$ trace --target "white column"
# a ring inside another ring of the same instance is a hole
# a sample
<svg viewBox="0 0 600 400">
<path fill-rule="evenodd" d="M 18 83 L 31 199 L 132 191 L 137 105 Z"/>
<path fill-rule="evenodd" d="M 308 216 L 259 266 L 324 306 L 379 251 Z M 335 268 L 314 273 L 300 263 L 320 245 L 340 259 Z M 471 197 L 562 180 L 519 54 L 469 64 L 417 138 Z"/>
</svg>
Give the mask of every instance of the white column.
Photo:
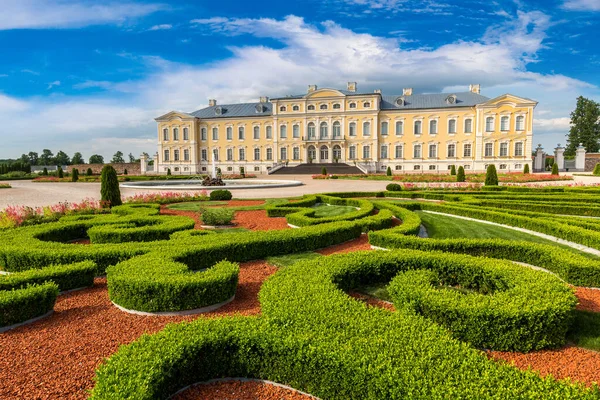
<svg viewBox="0 0 600 400">
<path fill-rule="evenodd" d="M 537 171 L 542 171 L 545 169 L 544 160 L 544 154 L 543 149 L 540 144 L 539 144 L 536 150 L 536 152 L 534 162 L 534 170 Z"/>
<path fill-rule="evenodd" d="M 565 148 L 560 146 L 560 144 L 556 147 L 554 152 L 555 156 L 554 163 L 557 164 L 559 171 L 563 171 L 565 167 L 564 162 L 564 154 Z"/>
<path fill-rule="evenodd" d="M 581 142 L 580 144 L 576 151 L 575 164 L 575 169 L 579 171 L 583 171 L 585 168 L 585 160 L 586 150 L 583 146 Z"/>
</svg>

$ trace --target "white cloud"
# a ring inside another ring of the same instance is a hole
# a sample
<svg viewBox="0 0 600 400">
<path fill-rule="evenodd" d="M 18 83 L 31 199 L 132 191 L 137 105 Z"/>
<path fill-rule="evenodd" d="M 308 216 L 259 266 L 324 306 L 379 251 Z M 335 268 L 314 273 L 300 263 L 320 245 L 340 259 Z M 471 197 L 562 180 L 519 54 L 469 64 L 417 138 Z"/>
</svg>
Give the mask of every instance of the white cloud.
<svg viewBox="0 0 600 400">
<path fill-rule="evenodd" d="M 21 72 L 24 73 L 25 73 L 38 76 L 40 75 L 40 73 L 36 71 L 28 69 L 22 69 Z"/>
<path fill-rule="evenodd" d="M 160 25 L 155 25 L 150 28 L 149 31 L 166 30 L 172 29 L 173 26 L 170 24 L 158 24 Z"/>
<path fill-rule="evenodd" d="M 600 99 L 600 91 L 594 85 L 562 75 L 546 75 L 528 71 L 527 65 L 537 58 L 544 45 L 545 31 L 552 23 L 543 13 L 520 13 L 502 25 L 490 28 L 480 40 L 452 42 L 435 48 L 403 49 L 399 40 L 358 33 L 327 20 L 318 26 L 307 24 L 301 17 L 289 16 L 281 20 L 269 19 L 231 19 L 219 17 L 193 21 L 199 30 L 205 30 L 207 34 L 236 35 L 246 34 L 280 41 L 282 45 L 275 48 L 264 46 L 231 47 L 231 57 L 199 66 L 169 62 L 163 58 L 122 54 L 145 65 L 153 71 L 143 80 L 117 83 L 88 81 L 77 84 L 77 88 L 101 87 L 107 89 L 100 97 L 68 97 L 21 100 L 0 97 L 0 120 L 6 121 L 3 129 L 24 133 L 6 139 L 0 151 L 0 158 L 29 151 L 32 143 L 39 143 L 38 147 L 59 146 L 59 140 L 74 151 L 85 149 L 92 140 L 104 138 L 134 139 L 136 148 L 153 154 L 156 150 L 156 127 L 153 118 L 172 110 L 191 111 L 207 106 L 208 98 L 217 98 L 220 104 L 244 101 L 255 101 L 260 95 L 276 96 L 304 93 L 308 84 L 317 84 L 321 87 L 344 87 L 346 81 L 359 81 L 359 90 L 383 89 L 385 94 L 400 94 L 403 87 L 414 87 L 416 92 L 465 91 L 469 83 L 482 83 L 482 94 L 492 97 L 508 92 L 540 101 L 536 114 L 535 125 L 536 140 L 547 146 L 562 141 L 568 129 L 565 120 L 575 104 L 578 95 Z M 119 149 L 128 153 L 126 142 L 109 141 L 103 155 L 109 156 Z M 11 102 L 14 112 L 3 111 L 2 101 Z M 32 121 L 30 109 L 36 111 L 36 118 Z M 40 122 L 44 127 L 43 133 L 39 129 Z"/>
<path fill-rule="evenodd" d="M 96 88 L 108 89 L 114 86 L 114 83 L 107 81 L 102 81 L 86 80 L 86 81 L 73 85 L 73 88 L 77 89 L 81 89 Z"/>
<path fill-rule="evenodd" d="M 600 0 L 568 0 L 564 2 L 563 7 L 568 10 L 581 11 L 600 11 Z"/>
<path fill-rule="evenodd" d="M 361 6 L 365 8 L 365 12 L 369 14 L 376 12 L 380 12 L 384 13 L 389 12 L 395 12 L 408 11 L 416 13 L 424 13 L 440 15 L 452 15 L 451 11 L 452 6 L 444 2 L 440 2 L 433 0 L 339 0 L 340 3 L 355 6 Z"/>
<path fill-rule="evenodd" d="M 61 84 L 62 83 L 58 80 L 56 80 L 48 84 L 47 90 L 49 90 L 57 86 L 60 86 Z"/>
<path fill-rule="evenodd" d="M 96 4 L 87 1 L 69 0 L 2 0 L 2 13 L 0 13 L 0 30 L 21 29 L 64 28 L 74 28 L 91 25 L 106 24 L 120 24 L 130 19 L 144 16 L 164 8 L 161 4 L 144 4 L 132 2 L 119 2 L 115 0 Z"/>
<path fill-rule="evenodd" d="M 0 78 L 8 77 L 10 75 L 6 74 L 0 74 Z"/>
</svg>

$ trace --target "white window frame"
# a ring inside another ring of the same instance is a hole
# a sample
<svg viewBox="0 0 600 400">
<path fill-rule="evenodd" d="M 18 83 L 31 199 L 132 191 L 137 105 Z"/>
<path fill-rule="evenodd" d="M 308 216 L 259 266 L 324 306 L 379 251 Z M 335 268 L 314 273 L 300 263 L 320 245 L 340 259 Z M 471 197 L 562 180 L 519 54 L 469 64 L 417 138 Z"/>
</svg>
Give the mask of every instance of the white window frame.
<svg viewBox="0 0 600 400">
<path fill-rule="evenodd" d="M 473 118 L 469 117 L 470 118 L 465 118 L 463 124 L 463 130 L 465 134 L 468 134 L 473 133 Z M 467 131 L 467 121 L 469 121 L 470 127 L 469 131 L 468 129 Z"/>
<path fill-rule="evenodd" d="M 239 161 L 244 161 L 246 160 L 245 153 L 245 149 L 246 148 L 242 147 L 238 149 L 238 153 Z"/>
<path fill-rule="evenodd" d="M 484 122 L 485 124 L 485 131 L 486 133 L 490 133 L 495 132 L 495 117 L 493 116 L 485 116 Z M 488 121 L 490 118 L 492 122 L 491 125 L 491 129 L 488 129 Z"/>
<path fill-rule="evenodd" d="M 449 118 L 448 121 L 447 127 L 449 135 L 450 134 L 456 134 L 457 132 L 457 127 L 458 123 L 457 118 Z M 451 123 L 453 122 L 454 124 L 454 128 L 452 131 L 451 127 Z"/>
<path fill-rule="evenodd" d="M 201 127 L 201 140 L 204 141 L 208 140 L 207 137 L 208 139 L 207 131 L 207 127 Z"/>
<path fill-rule="evenodd" d="M 523 142 L 515 142 L 514 151 L 515 158 L 516 157 L 522 157 L 524 153 L 524 147 L 525 147 Z M 520 146 L 520 150 L 518 153 L 517 150 Z M 519 153 L 521 154 L 518 154 Z"/>
<path fill-rule="evenodd" d="M 226 129 L 226 140 L 233 140 L 233 126 L 227 126 Z"/>
<path fill-rule="evenodd" d="M 397 136 L 401 136 L 403 135 L 404 121 L 402 120 L 398 121 L 395 121 L 395 135 Z M 400 127 L 400 129 L 397 128 Z"/>
<path fill-rule="evenodd" d="M 357 127 L 356 122 L 350 122 L 349 125 L 349 136 L 352 137 L 356 137 L 356 133 Z"/>
<path fill-rule="evenodd" d="M 211 129 L 212 139 L 213 141 L 217 141 L 219 140 L 219 136 L 218 127 L 212 127 Z"/>
<path fill-rule="evenodd" d="M 380 158 L 383 159 L 388 159 L 389 154 L 388 153 L 388 145 L 386 144 L 382 144 L 380 147 Z"/>
<path fill-rule="evenodd" d="M 456 158 L 456 143 L 448 143 L 447 146 L 447 158 L 452 158 L 452 159 Z M 451 153 L 451 146 L 452 148 L 452 156 Z"/>
<path fill-rule="evenodd" d="M 506 115 L 501 115 L 500 120 L 500 131 L 503 132 L 508 132 L 510 129 L 510 116 Z M 504 122 L 506 119 L 506 123 L 504 126 Z"/>
<path fill-rule="evenodd" d="M 487 142 L 485 143 L 484 144 L 484 157 L 493 157 L 494 155 L 494 146 L 493 142 Z M 488 153 L 488 148 L 490 149 L 489 154 Z"/>
<path fill-rule="evenodd" d="M 167 128 L 163 128 L 163 141 L 169 141 L 169 129 Z"/>
<path fill-rule="evenodd" d="M 401 144 L 397 144 L 395 147 L 395 159 L 402 159 L 403 157 L 403 147 L 405 147 Z"/>
<path fill-rule="evenodd" d="M 413 123 L 413 134 L 416 135 L 421 135 L 423 132 L 423 128 L 422 123 L 423 121 L 419 119 L 420 120 L 414 120 Z M 417 129 L 417 123 L 419 127 L 419 129 Z"/>
<path fill-rule="evenodd" d="M 189 139 L 189 128 L 185 127 L 183 129 L 183 139 L 184 141 L 188 141 Z"/>
<path fill-rule="evenodd" d="M 463 143 L 463 150 L 462 155 L 463 153 L 463 158 L 471 158 L 473 153 L 472 150 L 472 143 Z M 467 151 L 468 148 L 468 153 Z"/>
<path fill-rule="evenodd" d="M 521 132 L 525 131 L 526 125 L 526 118 L 524 114 L 517 114 L 515 117 L 515 131 L 517 132 Z M 522 118 L 522 129 L 519 129 L 519 122 L 518 124 L 519 118 Z"/>
<path fill-rule="evenodd" d="M 502 142 L 500 143 L 499 152 L 499 156 L 502 157 L 508 157 L 509 151 L 509 143 L 507 142 Z"/>
<path fill-rule="evenodd" d="M 243 126 L 238 126 L 238 140 L 245 140 L 245 127 Z"/>
<path fill-rule="evenodd" d="M 227 148 L 226 151 L 226 161 L 233 161 L 234 159 L 233 148 Z"/>
<path fill-rule="evenodd" d="M 387 121 L 382 121 L 381 124 L 381 135 L 383 136 L 387 136 L 389 133 L 389 122 Z"/>
<path fill-rule="evenodd" d="M 417 144 L 413 144 L 413 159 L 421 159 L 423 158 L 422 149 L 422 144 L 418 143 Z M 418 155 L 417 152 L 417 148 L 418 150 Z"/>
<path fill-rule="evenodd" d="M 282 139 L 287 139 L 287 125 L 285 124 L 281 124 L 279 128 L 279 138 Z"/>
<path fill-rule="evenodd" d="M 269 147 L 269 148 L 266 149 L 266 160 L 271 161 L 273 160 L 273 149 Z"/>
<path fill-rule="evenodd" d="M 370 145 L 364 145 L 362 146 L 363 152 L 363 159 L 369 159 L 371 158 Z"/>
<path fill-rule="evenodd" d="M 438 122 L 437 118 L 435 119 L 430 119 L 428 125 L 428 131 L 430 135 L 436 135 L 439 131 Z M 434 129 L 432 131 L 432 124 Z"/>
<path fill-rule="evenodd" d="M 170 150 L 168 149 L 164 149 L 163 154 L 163 161 L 166 162 L 170 161 Z"/>
<path fill-rule="evenodd" d="M 436 144 L 431 143 L 429 144 L 428 145 L 428 158 L 433 159 L 437 159 L 438 155 L 438 145 Z M 434 154 L 432 157 L 432 148 L 434 150 Z"/>
<path fill-rule="evenodd" d="M 260 138 L 260 126 L 256 125 L 254 126 L 253 127 L 253 139 L 255 140 L 259 140 Z"/>
<path fill-rule="evenodd" d="M 260 161 L 260 148 L 254 148 L 253 154 L 254 160 L 255 161 Z"/>
<path fill-rule="evenodd" d="M 363 137 L 370 137 L 371 135 L 371 122 L 369 121 L 364 121 L 362 125 L 362 131 Z"/>
<path fill-rule="evenodd" d="M 349 148 L 349 159 L 354 160 L 356 159 L 356 146 L 352 145 Z"/>
<path fill-rule="evenodd" d="M 295 138 L 300 138 L 300 125 L 298 124 L 294 124 L 292 127 L 292 137 Z"/>
<path fill-rule="evenodd" d="M 272 127 L 271 125 L 267 125 L 266 128 L 266 139 L 271 140 L 272 140 L 273 137 L 272 132 Z"/>
<path fill-rule="evenodd" d="M 184 149 L 184 161 L 190 161 L 190 150 L 188 149 Z"/>
</svg>

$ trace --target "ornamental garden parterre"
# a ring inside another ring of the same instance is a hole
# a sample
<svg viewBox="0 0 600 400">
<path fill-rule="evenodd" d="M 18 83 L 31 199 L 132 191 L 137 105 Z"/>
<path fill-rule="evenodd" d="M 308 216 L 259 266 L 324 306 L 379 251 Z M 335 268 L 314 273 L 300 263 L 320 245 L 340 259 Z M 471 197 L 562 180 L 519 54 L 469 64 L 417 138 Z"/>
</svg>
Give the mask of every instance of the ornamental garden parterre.
<svg viewBox="0 0 600 400">
<path fill-rule="evenodd" d="M 541 356 L 573 347 L 594 358 L 600 346 L 599 318 L 600 300 L 590 288 L 600 287 L 600 188 L 551 188 L 488 187 L 465 190 L 407 190 L 396 184 L 393 191 L 319 194 L 249 203 L 196 197 L 194 201 L 169 204 L 127 202 L 104 212 L 91 208 L 0 230 L 0 282 L 0 329 L 11 328 L 0 335 L 4 366 L 16 366 L 6 370 L 0 388 L 3 398 L 18 397 L 19 387 L 10 386 L 28 363 L 10 352 L 11 343 L 21 351 L 20 335 L 63 335 L 60 324 L 69 322 L 68 301 L 90 295 L 108 296 L 109 304 L 101 306 L 124 321 L 161 321 L 169 315 L 194 314 L 113 345 L 116 350 L 90 361 L 76 349 L 53 349 L 72 353 L 52 366 L 59 371 L 66 362 L 87 365 L 75 383 L 63 375 L 61 398 L 124 399 L 166 399 L 190 385 L 219 378 L 244 377 L 280 383 L 322 399 L 484 399 L 488 398 L 599 399 L 596 370 L 584 370 L 570 375 L 546 373 L 498 360 L 493 354 Z M 198 229 L 198 209 L 229 208 L 238 217 L 246 213 L 265 221 L 284 221 L 283 229 L 257 230 L 238 221 L 232 229 Z M 259 310 L 251 315 L 235 305 L 247 292 L 245 272 L 248 264 L 271 270 L 257 286 Z M 362 243 L 365 250 L 325 256 L 314 252 L 340 245 L 353 250 L 352 243 Z M 28 386 L 23 398 L 48 396 L 43 381 Z M 394 304 L 383 309 L 363 300 L 364 296 L 381 298 Z M 105 334 L 125 326 L 104 324 Z M 90 304 L 81 325 L 95 312 Z M 53 329 L 35 330 L 53 320 Z M 215 317 L 220 307 L 232 311 Z M 70 335 L 89 335 L 83 328 Z"/>
</svg>

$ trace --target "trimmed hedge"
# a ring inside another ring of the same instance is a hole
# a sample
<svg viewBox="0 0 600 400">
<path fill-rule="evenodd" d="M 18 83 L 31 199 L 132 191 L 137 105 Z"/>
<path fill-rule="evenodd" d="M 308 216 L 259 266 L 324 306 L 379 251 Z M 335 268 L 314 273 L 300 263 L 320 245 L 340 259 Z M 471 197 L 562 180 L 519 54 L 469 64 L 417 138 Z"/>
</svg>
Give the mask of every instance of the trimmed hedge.
<svg viewBox="0 0 600 400">
<path fill-rule="evenodd" d="M 17 288 L 23 288 L 29 285 L 40 285 L 46 282 L 51 281 L 55 283 L 60 291 L 64 291 L 93 286 L 94 278 L 96 267 L 92 261 L 85 261 L 73 264 L 48 266 L 42 269 L 32 269 L 7 275 L 0 275 L 0 290 L 11 290 Z"/>
<path fill-rule="evenodd" d="M 52 282 L 47 282 L 40 285 L 32 285 L 21 288 L 10 290 L 0 290 L 0 328 L 23 322 L 44 315 L 53 309 L 59 291 L 58 285 Z"/>
<path fill-rule="evenodd" d="M 185 386 L 213 378 L 237 376 L 266 379 L 286 384 L 324 399 L 342 400 L 476 398 L 481 399 L 530 398 L 559 399 L 593 399 L 600 394 L 597 388 L 586 388 L 581 384 L 541 377 L 533 371 L 521 371 L 511 366 L 489 360 L 483 353 L 456 339 L 443 327 L 402 307 L 393 313 L 368 306 L 348 296 L 342 291 L 375 282 L 383 282 L 403 271 L 426 268 L 442 272 L 448 266 L 481 282 L 490 277 L 507 283 L 492 296 L 498 299 L 504 286 L 509 286 L 506 291 L 520 295 L 503 305 L 503 310 L 520 316 L 526 308 L 534 315 L 554 315 L 561 326 L 551 328 L 557 338 L 561 335 L 564 319 L 558 317 L 574 307 L 575 301 L 570 289 L 555 278 L 537 271 L 513 269 L 497 261 L 481 260 L 469 257 L 403 250 L 386 252 L 361 252 L 320 258 L 314 261 L 297 264 L 279 271 L 265 282 L 259 294 L 263 316 L 205 319 L 169 326 L 155 335 L 145 335 L 132 344 L 124 346 L 99 367 L 91 399 L 165 399 Z M 472 268 L 461 270 L 461 262 L 467 262 Z M 513 334 L 517 337 L 522 333 L 515 327 Z"/>
<path fill-rule="evenodd" d="M 232 194 L 229 190 L 223 189 L 218 189 L 216 190 L 212 190 L 210 193 L 210 197 L 209 197 L 211 201 L 230 200 L 232 199 Z"/>
</svg>

